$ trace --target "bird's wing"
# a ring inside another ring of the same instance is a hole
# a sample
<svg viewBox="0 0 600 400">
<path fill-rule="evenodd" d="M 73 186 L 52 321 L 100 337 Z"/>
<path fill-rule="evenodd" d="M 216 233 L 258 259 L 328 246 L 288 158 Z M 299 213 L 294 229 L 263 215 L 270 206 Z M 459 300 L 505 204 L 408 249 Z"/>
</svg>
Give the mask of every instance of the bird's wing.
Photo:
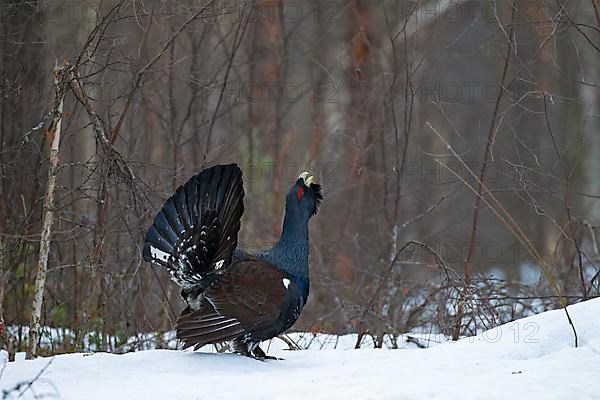
<svg viewBox="0 0 600 400">
<path fill-rule="evenodd" d="M 243 209 L 243 200 L 244 194 L 241 169 L 235 164 L 214 166 L 203 171 L 178 188 L 176 192 L 168 199 L 156 217 L 152 226 L 147 232 L 143 255 L 145 260 L 162 265 L 168 269 L 176 283 L 185 288 L 193 287 L 209 274 L 226 270 L 230 263 L 232 254 L 237 245 L 237 240 Z"/>
<path fill-rule="evenodd" d="M 286 302 L 294 301 L 299 295 L 292 285 L 294 285 L 283 273 L 271 265 L 263 261 L 252 259 L 234 264 L 223 278 L 207 289 L 204 293 L 205 303 L 200 309 L 180 317 L 177 324 L 177 337 L 185 341 L 185 348 L 194 345 L 197 349 L 205 344 L 229 340 L 240 336 L 244 333 L 272 325 L 279 319 Z"/>
</svg>

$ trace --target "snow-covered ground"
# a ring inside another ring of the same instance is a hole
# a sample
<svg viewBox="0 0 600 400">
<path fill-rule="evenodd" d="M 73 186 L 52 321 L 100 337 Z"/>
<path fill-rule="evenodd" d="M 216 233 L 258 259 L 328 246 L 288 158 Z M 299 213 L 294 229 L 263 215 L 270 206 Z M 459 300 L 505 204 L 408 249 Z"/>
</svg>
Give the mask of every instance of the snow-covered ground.
<svg viewBox="0 0 600 400">
<path fill-rule="evenodd" d="M 89 354 L 71 354 L 28 361 L 20 360 L 6 365 L 0 377 L 0 386 L 6 398 L 33 398 L 44 394 L 65 399 L 212 399 L 514 399 L 600 399 L 600 298 L 568 307 L 578 333 L 579 347 L 573 347 L 573 333 L 563 310 L 552 311 L 506 324 L 478 336 L 425 349 L 407 348 L 398 350 L 350 349 L 352 341 L 342 338 L 335 350 L 328 344 L 325 350 L 316 350 L 284 351 L 282 345 L 275 341 L 268 352 L 286 360 L 261 362 L 236 355 L 168 350 L 153 350 L 117 355 L 101 353 Z M 39 377 L 29 389 L 27 384 L 41 372 Z M 19 390 L 12 391 L 20 383 Z"/>
</svg>

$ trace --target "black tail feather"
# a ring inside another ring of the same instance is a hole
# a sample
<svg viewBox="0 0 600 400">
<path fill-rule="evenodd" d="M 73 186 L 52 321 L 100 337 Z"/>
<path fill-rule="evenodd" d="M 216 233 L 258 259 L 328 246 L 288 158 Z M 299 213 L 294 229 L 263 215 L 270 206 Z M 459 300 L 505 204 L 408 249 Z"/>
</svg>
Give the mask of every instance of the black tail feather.
<svg viewBox="0 0 600 400">
<path fill-rule="evenodd" d="M 218 165 L 207 169 L 192 178 L 178 189 L 166 202 L 156 217 L 152 226 L 147 233 L 143 254 L 144 260 L 166 266 L 172 274 L 175 281 L 185 287 L 191 286 L 204 276 L 214 270 L 214 264 L 222 260 L 228 264 L 232 253 L 237 245 L 237 236 L 243 211 L 243 199 L 244 195 L 241 172 L 236 164 Z"/>
</svg>

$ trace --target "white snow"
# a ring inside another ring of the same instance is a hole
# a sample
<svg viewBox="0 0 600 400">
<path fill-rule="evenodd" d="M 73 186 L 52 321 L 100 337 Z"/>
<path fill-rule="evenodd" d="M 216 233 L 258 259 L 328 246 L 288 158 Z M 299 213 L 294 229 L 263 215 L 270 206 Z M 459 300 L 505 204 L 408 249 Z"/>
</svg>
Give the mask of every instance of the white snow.
<svg viewBox="0 0 600 400">
<path fill-rule="evenodd" d="M 472 338 L 442 344 L 426 349 L 379 350 L 375 349 L 350 350 L 351 342 L 343 336 L 341 349 L 284 351 L 280 342 L 274 341 L 268 353 L 286 360 L 261 362 L 233 354 L 220 354 L 171 350 L 153 350 L 117 355 L 103 353 L 87 354 L 70 354 L 30 361 L 19 360 L 7 365 L 0 378 L 0 389 L 7 391 L 19 384 L 30 380 L 52 361 L 29 391 L 23 386 L 7 398 L 14 399 L 24 390 L 23 398 L 28 399 L 48 393 L 64 399 L 261 399 L 555 399 L 600 399 L 600 298 L 568 307 L 578 333 L 579 347 L 573 347 L 573 334 L 563 310 L 552 311 L 512 322 Z M 0 362 L 6 356 L 0 353 Z"/>
</svg>

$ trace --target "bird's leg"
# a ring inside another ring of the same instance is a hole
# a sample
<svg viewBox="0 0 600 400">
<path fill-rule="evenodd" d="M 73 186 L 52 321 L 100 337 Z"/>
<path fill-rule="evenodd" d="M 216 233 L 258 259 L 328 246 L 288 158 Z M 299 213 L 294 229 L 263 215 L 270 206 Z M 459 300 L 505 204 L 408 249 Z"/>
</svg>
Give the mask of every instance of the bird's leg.
<svg viewBox="0 0 600 400">
<path fill-rule="evenodd" d="M 247 344 L 241 341 L 235 340 L 231 343 L 235 353 L 248 357 L 253 358 L 255 358 L 251 353 L 249 349 Z"/>
<path fill-rule="evenodd" d="M 257 345 L 253 346 L 239 340 L 235 340 L 231 343 L 235 353 L 258 360 L 262 361 L 269 360 L 283 360 L 283 359 L 271 356 L 266 355 L 264 351 Z"/>
<path fill-rule="evenodd" d="M 254 357 L 260 360 L 284 360 L 284 359 L 266 355 L 266 353 L 257 345 L 254 349 L 253 351 Z"/>
</svg>

